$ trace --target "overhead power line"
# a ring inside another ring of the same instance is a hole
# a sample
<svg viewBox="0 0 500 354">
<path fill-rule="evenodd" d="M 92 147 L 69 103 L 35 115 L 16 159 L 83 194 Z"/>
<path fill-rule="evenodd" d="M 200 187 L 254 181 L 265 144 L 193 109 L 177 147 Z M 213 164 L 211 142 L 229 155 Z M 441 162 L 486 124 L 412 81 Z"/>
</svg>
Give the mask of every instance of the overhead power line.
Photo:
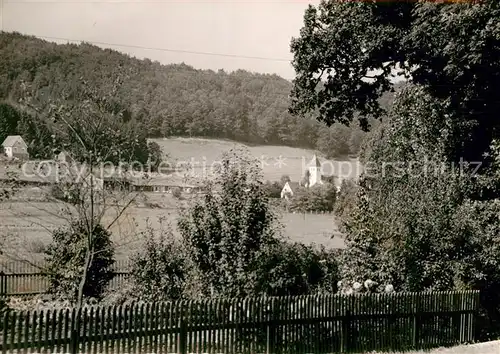
<svg viewBox="0 0 500 354">
<path fill-rule="evenodd" d="M 77 0 L 71 1 L 65 0 L 61 1 L 53 0 L 49 1 L 43 0 L 38 1 L 34 0 L 5 0 L 5 4 L 80 4 L 98 4 L 102 3 L 111 4 L 184 4 L 188 3 L 199 4 L 203 3 L 208 4 L 214 3 L 219 4 L 229 4 L 233 5 L 240 4 L 308 4 L 319 5 L 320 1 L 302 0 L 267 1 L 265 0 L 255 1 L 223 0 L 225 1 L 217 0 L 186 0 L 182 1 L 178 0 L 120 0 Z"/>
<path fill-rule="evenodd" d="M 112 43 L 93 41 L 66 38 L 60 37 L 46 36 L 36 35 L 36 37 L 49 40 L 56 40 L 72 42 L 76 42 L 87 43 L 97 45 L 110 46 L 128 48 L 147 50 L 159 51 L 177 53 L 183 53 L 201 55 L 211 56 L 226 57 L 247 59 L 260 60 L 274 61 L 283 62 L 291 62 L 291 59 L 275 58 L 254 56 L 250 56 L 231 54 L 219 53 L 196 51 L 183 50 L 177 49 L 154 47 L 143 46 L 123 44 Z"/>
</svg>

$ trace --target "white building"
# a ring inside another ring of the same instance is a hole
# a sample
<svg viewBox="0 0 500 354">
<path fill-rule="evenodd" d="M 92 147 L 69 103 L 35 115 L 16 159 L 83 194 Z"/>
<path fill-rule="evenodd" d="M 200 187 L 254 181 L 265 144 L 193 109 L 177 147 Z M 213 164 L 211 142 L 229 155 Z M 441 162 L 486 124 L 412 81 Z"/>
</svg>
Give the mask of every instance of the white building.
<svg viewBox="0 0 500 354">
<path fill-rule="evenodd" d="M 289 197 L 293 197 L 294 193 L 293 190 L 296 190 L 300 185 L 299 183 L 295 182 L 286 182 L 281 192 L 281 198 L 284 199 L 282 198 L 288 199 Z"/>
<path fill-rule="evenodd" d="M 28 146 L 20 135 L 11 135 L 6 138 L 2 144 L 3 150 L 5 154 L 8 158 L 17 158 L 25 160 L 29 160 Z"/>
<path fill-rule="evenodd" d="M 315 154 L 312 159 L 308 165 L 309 179 L 307 186 L 307 187 L 311 187 L 317 184 L 323 184 L 322 177 L 322 169 L 321 164 L 319 160 Z"/>
<path fill-rule="evenodd" d="M 296 191 L 299 187 L 303 186 L 307 188 L 312 187 L 316 185 L 323 185 L 324 183 L 322 173 L 322 167 L 320 162 L 317 156 L 314 154 L 311 160 L 306 166 L 307 166 L 306 174 L 307 180 L 299 183 L 295 182 L 286 182 L 281 192 L 281 198 L 289 199 L 289 197 L 293 197 L 295 189 Z"/>
</svg>

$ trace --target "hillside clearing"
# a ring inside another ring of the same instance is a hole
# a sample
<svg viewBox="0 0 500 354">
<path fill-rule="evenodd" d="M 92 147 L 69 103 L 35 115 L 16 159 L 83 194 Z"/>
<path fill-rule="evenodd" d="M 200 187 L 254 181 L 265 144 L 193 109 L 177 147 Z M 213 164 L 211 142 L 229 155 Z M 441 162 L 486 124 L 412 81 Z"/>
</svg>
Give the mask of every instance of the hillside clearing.
<svg viewBox="0 0 500 354">
<path fill-rule="evenodd" d="M 194 177 L 207 177 L 215 168 L 223 153 L 233 148 L 246 148 L 260 163 L 264 180 L 279 181 L 283 175 L 287 175 L 294 181 L 298 181 L 303 178 L 306 166 L 316 152 L 314 150 L 288 147 L 284 146 L 249 146 L 236 142 L 224 140 L 193 138 L 178 138 L 152 139 L 162 148 L 163 152 L 180 165 L 190 164 L 193 169 L 189 172 Z M 341 160 L 329 160 L 321 158 L 323 172 L 325 176 L 335 175 L 343 179 L 358 177 L 361 171 L 361 165 L 357 159 Z"/>
</svg>

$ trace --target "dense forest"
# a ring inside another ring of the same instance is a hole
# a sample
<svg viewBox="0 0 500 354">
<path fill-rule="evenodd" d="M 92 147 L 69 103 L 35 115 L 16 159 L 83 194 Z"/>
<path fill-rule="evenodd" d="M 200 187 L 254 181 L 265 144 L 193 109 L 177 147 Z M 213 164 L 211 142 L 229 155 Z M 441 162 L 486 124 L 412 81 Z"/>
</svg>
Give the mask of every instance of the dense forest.
<svg viewBox="0 0 500 354">
<path fill-rule="evenodd" d="M 145 59 L 139 60 L 118 52 L 88 44 L 77 45 L 73 44 L 60 45 L 17 33 L 1 32 L 0 37 L 0 124 L 0 141 L 5 135 L 15 133 L 22 134 L 30 140 L 32 150 L 44 150 L 35 155 L 47 155 L 49 150 L 37 149 L 48 145 L 47 139 L 41 141 L 42 137 L 52 136 L 50 126 L 39 125 L 38 110 L 44 110 L 55 100 L 78 100 L 82 82 L 91 83 L 98 95 L 109 96 L 109 87 L 119 79 L 120 83 L 113 97 L 125 120 L 134 124 L 145 138 L 176 136 L 207 137 L 229 139 L 247 143 L 262 144 L 275 144 L 317 149 L 329 157 L 337 157 L 357 154 L 366 134 L 355 124 L 350 127 L 336 124 L 330 128 L 311 117 L 291 116 L 288 111 L 292 83 L 276 75 L 256 74 L 241 70 L 231 73 L 222 71 L 197 70 L 185 64 L 165 65 Z M 15 111 L 19 110 L 19 100 L 25 93 L 22 88 L 29 87 L 38 107 L 27 116 L 17 115 Z M 389 106 L 393 94 L 386 94 L 382 99 L 382 106 Z"/>
</svg>

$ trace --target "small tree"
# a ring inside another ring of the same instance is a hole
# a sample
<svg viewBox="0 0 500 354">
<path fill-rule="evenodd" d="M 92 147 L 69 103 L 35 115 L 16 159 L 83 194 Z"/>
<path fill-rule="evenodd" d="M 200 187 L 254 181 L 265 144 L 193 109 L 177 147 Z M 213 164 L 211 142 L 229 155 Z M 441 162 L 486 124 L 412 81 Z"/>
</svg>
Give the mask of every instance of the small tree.
<svg viewBox="0 0 500 354">
<path fill-rule="evenodd" d="M 282 175 L 280 179 L 281 185 L 284 186 L 287 182 L 291 182 L 291 177 L 290 179 L 289 175 Z"/>
<path fill-rule="evenodd" d="M 244 296 L 253 294 L 256 289 L 250 280 L 262 256 L 262 249 L 276 242 L 274 225 L 275 217 L 268 202 L 256 162 L 246 152 L 236 150 L 223 155 L 222 166 L 217 175 L 214 183 L 208 183 L 206 194 L 198 200 L 181 216 L 178 225 L 192 268 L 200 283 L 200 292 L 206 295 L 221 296 Z"/>
<path fill-rule="evenodd" d="M 276 182 L 266 181 L 264 185 L 264 187 L 266 191 L 267 197 L 272 198 L 280 198 L 281 196 L 282 186 L 280 186 L 279 182 Z"/>
<path fill-rule="evenodd" d="M 148 154 L 148 159 L 149 169 L 153 172 L 157 172 L 159 167 L 162 162 L 163 158 L 163 152 L 160 146 L 155 142 L 148 142 L 147 146 Z"/>
<path fill-rule="evenodd" d="M 82 269 L 85 265 L 87 250 L 87 227 L 82 220 L 74 223 L 69 227 L 56 230 L 53 234 L 53 241 L 46 250 L 46 256 L 47 265 L 44 271 L 48 276 L 50 285 L 49 292 L 60 295 L 72 301 L 76 301 L 78 297 Z M 93 243 L 95 250 L 92 257 L 83 288 L 83 296 L 93 298 L 100 299 L 104 292 L 106 287 L 113 276 L 114 252 L 113 245 L 110 238 L 112 234 L 100 225 L 95 223 L 92 233 Z"/>
<path fill-rule="evenodd" d="M 308 186 L 309 184 L 310 176 L 310 172 L 311 171 L 307 170 L 305 172 L 302 180 L 301 183 L 304 186 Z"/>
<path fill-rule="evenodd" d="M 369 279 L 380 283 L 383 282 L 378 271 L 381 267 L 377 235 L 373 227 L 374 223 L 373 220 L 374 214 L 370 206 L 368 192 L 365 184 L 361 180 L 361 185 L 358 189 L 356 196 L 356 203 L 348 220 L 343 222 L 347 233 L 345 241 L 347 247 L 342 253 L 340 270 L 342 281 L 346 284 L 352 284 L 356 282 L 362 283 Z"/>
<path fill-rule="evenodd" d="M 331 212 L 334 208 L 336 197 L 336 187 L 332 184 L 326 184 L 324 185 L 316 185 L 310 188 L 305 188 L 299 189 L 291 200 L 290 209 L 300 212 Z"/>
</svg>

